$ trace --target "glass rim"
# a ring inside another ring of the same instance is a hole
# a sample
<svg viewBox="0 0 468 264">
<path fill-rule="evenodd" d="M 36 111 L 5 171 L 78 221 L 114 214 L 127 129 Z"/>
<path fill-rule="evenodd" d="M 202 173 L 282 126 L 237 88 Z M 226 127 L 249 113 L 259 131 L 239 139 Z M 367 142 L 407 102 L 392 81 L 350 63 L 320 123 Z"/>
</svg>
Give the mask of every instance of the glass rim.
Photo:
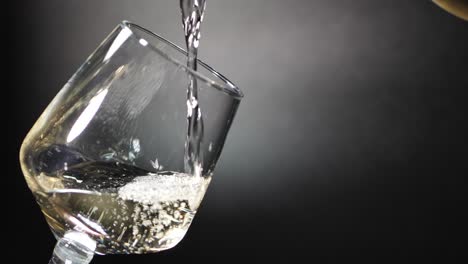
<svg viewBox="0 0 468 264">
<path fill-rule="evenodd" d="M 164 57 L 198 79 L 202 81 L 209 86 L 217 89 L 228 94 L 230 96 L 240 99 L 244 96 L 243 92 L 233 83 L 227 78 L 223 75 L 215 70 L 210 66 L 199 59 L 197 59 L 198 65 L 204 68 L 209 72 L 218 78 L 223 83 L 217 82 L 206 76 L 197 71 L 194 71 L 176 59 L 172 58 L 170 55 L 154 46 L 151 41 L 146 41 L 148 42 L 143 48 L 148 48 L 153 51 Z M 132 33 L 130 37 L 137 38 L 137 40 L 143 39 L 147 40 L 143 36 L 139 35 L 137 31 L 143 32 L 153 38 L 166 44 L 170 47 L 179 52 L 187 56 L 187 51 L 172 42 L 157 34 L 139 25 L 129 21 L 125 20 L 119 24 L 120 27 L 125 28 L 131 31 Z"/>
</svg>

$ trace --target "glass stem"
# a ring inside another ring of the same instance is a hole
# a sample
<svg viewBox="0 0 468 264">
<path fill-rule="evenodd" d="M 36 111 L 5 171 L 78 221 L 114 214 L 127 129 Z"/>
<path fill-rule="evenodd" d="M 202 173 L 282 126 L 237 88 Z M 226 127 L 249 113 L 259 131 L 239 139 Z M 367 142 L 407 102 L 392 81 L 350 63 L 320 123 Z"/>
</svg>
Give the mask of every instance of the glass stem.
<svg viewBox="0 0 468 264">
<path fill-rule="evenodd" d="M 90 263 L 93 257 L 96 246 L 96 242 L 84 233 L 75 231 L 70 231 L 65 234 L 62 238 L 58 240 L 54 249 L 52 257 L 49 262 L 49 264 L 85 264 Z"/>
</svg>

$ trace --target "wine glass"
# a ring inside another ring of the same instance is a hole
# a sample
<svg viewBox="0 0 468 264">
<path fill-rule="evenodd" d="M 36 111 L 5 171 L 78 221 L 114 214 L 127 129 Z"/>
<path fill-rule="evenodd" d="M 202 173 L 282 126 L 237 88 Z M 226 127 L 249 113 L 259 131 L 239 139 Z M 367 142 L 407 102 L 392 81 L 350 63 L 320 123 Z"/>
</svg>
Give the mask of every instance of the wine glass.
<svg viewBox="0 0 468 264">
<path fill-rule="evenodd" d="M 34 125 L 23 142 L 20 153 L 21 166 L 28 185 L 40 206 L 53 233 L 58 240 L 50 263 L 89 263 L 94 254 L 134 254 L 156 252 L 174 247 L 185 235 L 205 193 L 240 101 L 243 96 L 241 91 L 226 78 L 201 61 L 196 73 L 185 66 L 186 52 L 163 38 L 135 24 L 125 21 L 118 25 L 90 56 L 59 92 Z M 196 159 L 187 158 L 187 144 L 192 139 L 188 138 L 187 121 L 194 103 L 198 105 L 203 121 L 199 120 L 203 135 L 198 135 L 200 148 Z M 198 98 L 197 102 L 187 102 L 187 90 L 189 81 L 197 80 Z M 192 160 L 198 161 L 199 170 L 190 170 L 186 163 Z"/>
</svg>

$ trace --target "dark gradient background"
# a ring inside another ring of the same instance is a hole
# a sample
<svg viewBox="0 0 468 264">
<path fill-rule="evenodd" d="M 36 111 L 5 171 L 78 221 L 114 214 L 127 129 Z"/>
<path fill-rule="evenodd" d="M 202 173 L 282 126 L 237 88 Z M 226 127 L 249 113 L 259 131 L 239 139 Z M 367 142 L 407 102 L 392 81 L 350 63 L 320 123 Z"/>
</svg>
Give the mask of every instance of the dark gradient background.
<svg viewBox="0 0 468 264">
<path fill-rule="evenodd" d="M 261 0 L 209 0 L 202 30 L 200 57 L 232 80 L 244 91 L 245 95 L 204 202 L 187 236 L 176 248 L 162 253 L 142 256 L 114 256 L 96 257 L 93 263 L 172 263 L 178 260 L 217 261 L 246 256 L 291 258 L 303 255 L 315 262 L 337 263 L 370 260 L 378 263 L 393 259 L 401 263 L 466 255 L 466 236 L 460 231 L 467 224 L 463 216 L 466 210 L 467 143 L 468 23 L 445 12 L 429 1 Z M 37 118 L 60 88 L 106 35 L 123 19 L 139 23 L 181 45 L 183 38 L 177 0 L 134 1 L 46 0 L 40 1 L 18 1 L 5 11 L 8 21 L 3 41 L 9 48 L 5 51 L 10 68 L 6 73 L 8 97 L 3 99 L 14 105 L 5 112 L 11 119 L 8 123 L 7 177 L 11 180 L 13 214 L 5 212 L 14 223 L 11 229 L 15 252 L 34 258 L 34 263 L 48 263 L 55 241 L 20 172 L 18 158 L 20 143 Z"/>
</svg>

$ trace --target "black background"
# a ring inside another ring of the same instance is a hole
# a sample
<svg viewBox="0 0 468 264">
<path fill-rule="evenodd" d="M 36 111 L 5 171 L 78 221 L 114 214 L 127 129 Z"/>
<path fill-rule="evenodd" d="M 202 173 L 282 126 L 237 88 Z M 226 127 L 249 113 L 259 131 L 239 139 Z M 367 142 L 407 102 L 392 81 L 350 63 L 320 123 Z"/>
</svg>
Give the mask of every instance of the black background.
<svg viewBox="0 0 468 264">
<path fill-rule="evenodd" d="M 202 30 L 200 57 L 231 79 L 244 91 L 245 95 L 204 202 L 186 238 L 175 248 L 161 253 L 141 256 L 97 256 L 92 263 L 153 263 L 166 260 L 224 261 L 233 257 L 306 256 L 311 260 L 330 263 L 371 260 L 377 262 L 393 259 L 404 262 L 466 256 L 466 237 L 461 231 L 467 220 L 462 217 L 466 210 L 467 143 L 468 23 L 452 16 L 428 1 L 290 1 L 262 0 L 250 1 L 208 0 L 207 11 Z M 22 176 L 17 159 L 21 141 L 45 107 L 87 56 L 120 20 L 128 19 L 147 27 L 182 46 L 183 42 L 177 1 L 57 1 L 18 1 L 5 10 L 7 18 L 3 25 L 7 62 L 5 98 L 8 134 L 6 151 L 8 172 L 4 177 L 13 180 L 7 189 L 14 194 L 6 202 L 13 205 L 13 213 L 3 212 L 14 223 L 8 227 L 15 253 L 22 257 L 32 257 L 35 263 L 46 263 L 51 255 L 55 241 Z"/>
</svg>

